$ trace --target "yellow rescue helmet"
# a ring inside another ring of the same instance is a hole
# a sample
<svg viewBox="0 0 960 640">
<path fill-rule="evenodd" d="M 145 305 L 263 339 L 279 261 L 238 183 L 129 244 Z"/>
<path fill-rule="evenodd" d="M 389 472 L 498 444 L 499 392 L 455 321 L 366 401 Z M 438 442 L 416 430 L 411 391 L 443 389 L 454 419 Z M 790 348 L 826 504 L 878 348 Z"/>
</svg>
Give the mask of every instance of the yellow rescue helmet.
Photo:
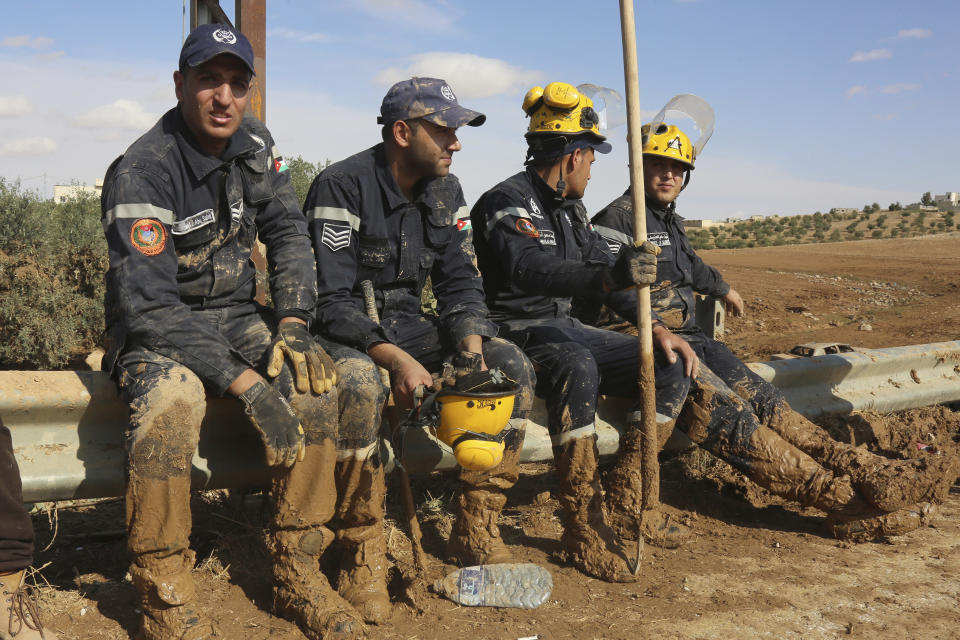
<svg viewBox="0 0 960 640">
<path fill-rule="evenodd" d="M 590 133 L 600 141 L 607 139 L 599 131 L 599 117 L 594 109 L 592 100 L 572 85 L 564 82 L 553 82 L 544 87 L 536 86 L 529 90 L 525 96 L 522 105 L 523 110 L 530 119 L 526 136 L 534 136 L 540 134 L 556 134 L 577 135 Z"/>
<path fill-rule="evenodd" d="M 681 163 L 689 170 L 693 170 L 696 157 L 696 150 L 685 133 L 676 126 L 666 124 L 661 122 L 652 134 L 650 130 L 652 125 L 646 124 L 641 127 L 642 141 L 642 155 L 660 156 L 673 159 Z"/>
<path fill-rule="evenodd" d="M 516 384 L 508 381 L 489 382 L 476 389 L 466 390 L 455 387 L 441 389 L 436 395 L 434 412 L 440 415 L 435 424 L 435 434 L 438 439 L 452 448 L 458 463 L 465 469 L 481 471 L 494 467 L 502 460 L 505 447 L 504 440 L 514 430 L 506 428 L 513 410 L 515 396 L 519 389 Z"/>
</svg>

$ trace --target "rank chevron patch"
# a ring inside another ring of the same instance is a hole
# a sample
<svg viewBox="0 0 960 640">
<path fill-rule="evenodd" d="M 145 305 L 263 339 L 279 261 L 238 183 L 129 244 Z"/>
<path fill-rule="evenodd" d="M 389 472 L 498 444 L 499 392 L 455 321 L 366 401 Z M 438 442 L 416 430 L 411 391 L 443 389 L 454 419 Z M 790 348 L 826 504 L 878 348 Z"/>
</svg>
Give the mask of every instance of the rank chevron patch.
<svg viewBox="0 0 960 640">
<path fill-rule="evenodd" d="M 348 225 L 343 225 L 324 222 L 321 235 L 321 242 L 333 251 L 337 251 L 350 246 L 351 234 L 351 227 Z"/>
</svg>

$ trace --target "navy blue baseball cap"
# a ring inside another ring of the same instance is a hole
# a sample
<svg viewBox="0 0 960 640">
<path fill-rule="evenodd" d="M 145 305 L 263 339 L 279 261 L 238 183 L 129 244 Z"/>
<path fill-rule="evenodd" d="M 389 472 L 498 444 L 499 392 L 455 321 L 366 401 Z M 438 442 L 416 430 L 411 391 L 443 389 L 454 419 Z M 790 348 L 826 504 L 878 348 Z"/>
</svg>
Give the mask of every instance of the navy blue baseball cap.
<svg viewBox="0 0 960 640">
<path fill-rule="evenodd" d="M 190 33 L 183 44 L 180 55 L 179 68 L 195 67 L 221 54 L 227 53 L 235 56 L 243 61 L 253 75 L 254 73 L 254 57 L 252 47 L 249 41 L 242 33 L 230 26 L 221 24 L 205 24 L 199 26 Z"/>
<path fill-rule="evenodd" d="M 446 81 L 441 79 L 413 77 L 393 85 L 383 99 L 380 110 L 381 115 L 377 119 L 378 124 L 391 125 L 398 120 L 423 119 L 443 127 L 458 128 L 465 125 L 480 126 L 485 122 L 486 115 L 460 106 L 454 93 Z"/>
</svg>

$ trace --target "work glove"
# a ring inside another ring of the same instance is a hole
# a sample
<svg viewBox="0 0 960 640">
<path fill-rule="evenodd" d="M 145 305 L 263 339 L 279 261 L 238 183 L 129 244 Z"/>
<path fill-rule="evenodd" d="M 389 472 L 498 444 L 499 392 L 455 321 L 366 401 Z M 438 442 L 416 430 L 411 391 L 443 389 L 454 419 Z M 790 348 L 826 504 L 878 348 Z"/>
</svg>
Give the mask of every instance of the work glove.
<svg viewBox="0 0 960 640">
<path fill-rule="evenodd" d="M 279 466 L 292 467 L 296 461 L 303 460 L 305 443 L 304 432 L 299 420 L 287 401 L 278 391 L 261 379 L 238 397 L 245 404 L 245 412 L 263 440 L 266 453 L 266 461 L 269 466 Z"/>
<path fill-rule="evenodd" d="M 335 386 L 337 378 L 335 366 L 332 359 L 313 338 L 305 325 L 294 322 L 286 322 L 280 324 L 272 344 L 267 372 L 268 376 L 275 377 L 280 373 L 285 355 L 290 360 L 295 377 L 295 385 L 298 392 L 305 393 L 312 387 L 314 393 L 319 394 L 328 392 Z"/>
<path fill-rule="evenodd" d="M 604 274 L 603 284 L 606 291 L 612 291 L 625 289 L 638 285 L 649 285 L 656 282 L 657 262 L 657 257 L 660 253 L 660 248 L 646 240 L 642 243 L 626 244 L 621 246 L 616 262 Z"/>
</svg>

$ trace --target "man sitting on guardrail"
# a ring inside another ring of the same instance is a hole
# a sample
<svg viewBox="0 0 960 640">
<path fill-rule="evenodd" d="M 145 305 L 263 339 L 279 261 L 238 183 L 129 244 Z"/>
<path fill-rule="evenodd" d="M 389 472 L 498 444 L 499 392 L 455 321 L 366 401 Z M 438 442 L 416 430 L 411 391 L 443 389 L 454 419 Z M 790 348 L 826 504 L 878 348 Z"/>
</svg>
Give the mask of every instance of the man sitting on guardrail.
<svg viewBox="0 0 960 640">
<path fill-rule="evenodd" d="M 147 640 L 198 640 L 218 635 L 197 604 L 192 576 L 194 553 L 189 549 L 191 460 L 198 443 L 208 393 L 237 397 L 264 445 L 267 464 L 275 468 L 274 493 L 276 511 L 271 528 L 275 610 L 297 621 L 308 638 L 355 637 L 364 631 L 360 614 L 329 586 L 317 560 L 335 537 L 327 522 L 349 523 L 384 500 L 383 477 L 376 448 L 380 412 L 385 396 L 376 386 L 357 387 L 354 377 L 337 377 L 332 359 L 350 358 L 347 349 L 318 341 L 308 331 L 316 300 L 316 272 L 307 227 L 283 160 L 268 130 L 256 119 L 244 116 L 254 69 L 252 46 L 242 34 L 225 25 L 202 25 L 184 41 L 174 81 L 178 103 L 108 169 L 102 197 L 103 222 L 111 263 L 107 278 L 107 321 L 112 344 L 105 361 L 130 407 L 130 428 L 126 438 L 128 469 L 126 503 L 132 580 L 140 596 L 143 638 Z M 254 302 L 256 271 L 250 256 L 257 236 L 266 245 L 273 309 Z M 337 443 L 349 434 L 351 451 L 364 451 L 371 465 L 350 464 L 337 468 Z M 357 357 L 353 363 L 356 375 L 377 379 L 373 366 Z"/>
<path fill-rule="evenodd" d="M 462 148 L 456 131 L 463 126 L 481 126 L 486 116 L 461 106 L 447 81 L 434 78 L 413 78 L 395 83 L 382 100 L 379 121 L 383 142 L 329 166 L 313 181 L 304 205 L 316 255 L 319 280 L 318 331 L 324 336 L 363 351 L 389 373 L 395 401 L 402 408 L 411 408 L 416 388 L 435 384 L 431 375 L 451 359 L 456 375 L 496 366 L 521 387 L 511 415 L 502 461 L 487 471 L 463 469 L 460 476 L 463 487 L 447 550 L 448 557 L 465 566 L 510 561 L 496 523 L 506 498 L 503 492 L 517 482 L 526 418 L 532 403 L 532 367 L 515 344 L 496 338 L 496 326 L 489 321 L 472 246 L 472 232 L 460 183 L 450 171 L 453 154 Z M 421 300 L 429 277 L 437 311 L 423 309 Z M 370 300 L 364 300 L 364 280 L 371 283 Z"/>
<path fill-rule="evenodd" d="M 27 582 L 27 571 L 33 561 L 34 543 L 34 534 L 30 517 L 23 505 L 21 478 L 17 461 L 14 456 L 10 431 L 0 420 L 0 639 L 9 637 L 15 640 L 56 640 L 59 636 L 41 623 L 38 600 Z"/>
<path fill-rule="evenodd" d="M 651 301 L 658 317 L 653 335 L 662 350 L 677 342 L 691 346 L 700 362 L 699 373 L 692 378 L 685 375 L 680 365 L 657 360 L 657 407 L 675 419 L 683 406 L 686 431 L 699 444 L 729 460 L 758 484 L 829 512 L 828 527 L 837 538 L 863 539 L 909 531 L 927 521 L 934 503 L 941 502 L 957 474 L 957 461 L 954 457 L 927 455 L 918 460 L 894 461 L 832 439 L 825 431 L 791 410 L 780 391 L 747 368 L 725 345 L 706 336 L 696 325 L 694 291 L 721 297 L 733 314 L 743 315 L 742 297 L 724 281 L 720 274 L 698 257 L 686 237 L 676 210 L 676 198 L 689 181 L 697 153 L 686 134 L 675 126 L 656 122 L 656 129 L 644 128 L 643 155 L 648 239 L 659 247 L 656 281 L 651 288 Z M 623 442 L 624 452 L 608 476 L 606 501 L 614 528 L 628 533 L 633 527 L 633 515 L 641 499 L 639 442 Z M 629 190 L 593 217 L 594 228 L 606 241 L 614 256 L 633 243 L 633 208 Z M 658 423 L 664 443 L 675 422 Z M 834 496 L 830 501 L 814 500 L 817 493 Z"/>
</svg>

